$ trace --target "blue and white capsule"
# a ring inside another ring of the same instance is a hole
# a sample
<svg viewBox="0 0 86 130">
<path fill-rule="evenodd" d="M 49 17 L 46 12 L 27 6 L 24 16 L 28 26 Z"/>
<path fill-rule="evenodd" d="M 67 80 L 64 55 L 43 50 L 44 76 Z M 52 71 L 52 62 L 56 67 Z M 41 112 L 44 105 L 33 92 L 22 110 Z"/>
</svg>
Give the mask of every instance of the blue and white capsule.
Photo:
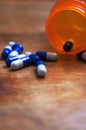
<svg viewBox="0 0 86 130">
<path fill-rule="evenodd" d="M 46 67 L 43 61 L 39 60 L 40 61 L 36 62 L 37 75 L 40 77 L 44 77 L 46 75 L 47 71 Z"/>
<path fill-rule="evenodd" d="M 41 59 L 35 54 L 34 54 L 26 52 L 25 55 L 26 53 L 27 57 L 28 55 L 31 60 L 31 62 L 34 66 L 36 63 L 37 62 Z"/>
<path fill-rule="evenodd" d="M 7 44 L 12 47 L 13 51 L 14 50 L 17 48 L 21 48 L 22 52 L 23 50 L 23 46 L 21 44 L 11 41 Z"/>
<path fill-rule="evenodd" d="M 9 45 L 5 46 L 5 47 L 2 52 L 2 58 L 6 59 L 12 51 L 12 47 Z"/>
<path fill-rule="evenodd" d="M 56 61 L 58 57 L 58 54 L 54 52 L 50 52 L 42 51 L 38 51 L 37 50 L 36 55 L 40 57 L 41 60 L 47 60 L 52 61 Z"/>
<path fill-rule="evenodd" d="M 9 57 L 16 56 L 22 53 L 23 49 L 23 46 L 21 44 L 11 41 L 10 43 L 9 41 L 9 45 L 12 47 L 12 51 L 9 55 Z"/>
<path fill-rule="evenodd" d="M 17 70 L 28 66 L 31 65 L 31 61 L 29 57 L 25 56 L 27 57 L 25 57 L 21 59 L 16 60 L 14 61 L 10 64 L 11 70 Z"/>
<path fill-rule="evenodd" d="M 83 51 L 78 53 L 77 55 L 80 60 L 86 61 L 86 50 Z"/>
<path fill-rule="evenodd" d="M 21 55 L 10 57 L 6 58 L 5 62 L 8 67 L 10 67 L 10 65 L 13 61 L 24 58 L 25 57 L 27 56 L 24 54 L 19 54 Z"/>
</svg>

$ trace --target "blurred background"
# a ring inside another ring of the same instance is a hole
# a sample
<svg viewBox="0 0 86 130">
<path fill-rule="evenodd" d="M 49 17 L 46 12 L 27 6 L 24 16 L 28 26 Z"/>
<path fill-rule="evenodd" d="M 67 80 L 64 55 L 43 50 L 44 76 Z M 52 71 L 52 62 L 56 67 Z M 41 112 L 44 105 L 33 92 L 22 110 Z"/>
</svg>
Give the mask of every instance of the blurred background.
<svg viewBox="0 0 86 130">
<path fill-rule="evenodd" d="M 18 34 L 23 33 L 28 33 L 26 34 L 33 32 L 33 31 L 36 32 L 39 30 L 44 31 L 45 29 L 45 27 L 46 21 L 51 9 L 55 3 L 57 1 L 55 0 L 0 0 L 0 34 L 7 33 L 7 34 L 14 33 Z"/>
</svg>

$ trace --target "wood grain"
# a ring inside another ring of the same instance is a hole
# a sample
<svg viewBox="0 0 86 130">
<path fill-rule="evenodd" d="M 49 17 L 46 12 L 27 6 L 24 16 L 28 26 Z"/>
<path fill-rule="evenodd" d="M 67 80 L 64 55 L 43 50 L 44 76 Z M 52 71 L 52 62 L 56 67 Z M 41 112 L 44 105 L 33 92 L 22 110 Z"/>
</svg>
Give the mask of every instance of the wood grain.
<svg viewBox="0 0 86 130">
<path fill-rule="evenodd" d="M 35 66 L 30 66 L 26 68 L 16 71 L 11 71 L 10 68 L 6 67 L 4 60 L 1 59 L 0 64 L 0 130 L 86 130 L 86 81 L 85 83 L 86 77 L 86 63 L 83 62 L 77 59 L 76 55 L 59 55 L 57 62 L 46 62 L 48 72 L 45 78 L 38 78 L 36 74 L 36 70 Z M 21 1 L 6 0 L 8 1 L 0 1 L 0 51 L 1 53 L 5 45 L 11 40 L 21 43 L 24 47 L 24 51 L 30 51 L 34 53 L 38 50 L 54 51 L 48 42 L 45 32 L 45 24 L 49 13 L 55 2 L 54 0 L 48 1 L 25 1 L 19 2 Z"/>
</svg>

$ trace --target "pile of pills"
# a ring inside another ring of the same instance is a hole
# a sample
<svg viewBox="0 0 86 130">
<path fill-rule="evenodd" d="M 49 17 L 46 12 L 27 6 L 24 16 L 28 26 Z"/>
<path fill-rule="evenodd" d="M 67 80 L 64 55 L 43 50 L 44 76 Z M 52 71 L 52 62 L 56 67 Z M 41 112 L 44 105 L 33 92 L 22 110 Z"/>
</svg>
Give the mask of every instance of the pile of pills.
<svg viewBox="0 0 86 130">
<path fill-rule="evenodd" d="M 40 77 L 44 77 L 46 75 L 47 71 L 46 66 L 44 62 L 45 61 L 56 61 L 58 57 L 58 54 L 54 52 L 50 53 L 52 52 L 40 51 L 38 51 L 34 54 L 30 52 L 25 52 L 27 53 L 23 54 L 22 53 L 24 49 L 22 45 L 18 43 L 12 41 L 10 42 L 9 42 L 7 46 L 3 49 L 2 53 L 2 57 L 5 61 L 6 65 L 12 69 L 10 70 L 17 70 L 31 65 L 35 65 L 36 67 L 36 71 L 38 76 Z"/>
<path fill-rule="evenodd" d="M 38 76 L 40 77 L 44 77 L 46 75 L 47 71 L 46 65 L 45 65 L 44 61 L 57 61 L 58 55 L 58 54 L 54 52 L 38 51 L 34 54 L 30 52 L 25 52 L 25 54 L 22 54 L 22 53 L 24 49 L 22 45 L 18 43 L 12 41 L 10 42 L 9 42 L 7 46 L 5 46 L 2 52 L 2 57 L 5 61 L 6 65 L 12 69 L 10 70 L 17 70 L 31 65 L 35 65 L 36 67 L 36 71 Z M 70 51 L 72 49 L 73 45 L 71 41 L 67 41 L 64 45 L 63 47 L 65 51 Z M 84 61 L 86 61 L 86 50 L 83 51 L 77 54 L 78 58 Z"/>
</svg>

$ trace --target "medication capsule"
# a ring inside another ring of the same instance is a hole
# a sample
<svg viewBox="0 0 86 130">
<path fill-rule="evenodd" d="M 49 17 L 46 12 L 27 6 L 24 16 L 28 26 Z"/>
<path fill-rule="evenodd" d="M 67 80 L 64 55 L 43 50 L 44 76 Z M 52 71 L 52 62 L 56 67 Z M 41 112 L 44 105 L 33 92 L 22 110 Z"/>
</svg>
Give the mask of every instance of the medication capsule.
<svg viewBox="0 0 86 130">
<path fill-rule="evenodd" d="M 63 46 L 64 51 L 68 52 L 69 51 L 72 49 L 73 45 L 72 41 L 67 41 Z"/>
<path fill-rule="evenodd" d="M 8 67 L 10 67 L 10 65 L 13 61 L 24 58 L 25 57 L 27 56 L 24 54 L 19 54 L 21 55 L 10 57 L 6 58 L 5 62 Z"/>
<path fill-rule="evenodd" d="M 31 60 L 31 62 L 34 66 L 36 63 L 37 62 L 41 59 L 35 54 L 30 54 L 29 57 Z"/>
<path fill-rule="evenodd" d="M 11 41 L 7 44 L 12 47 L 15 43 L 16 42 Z"/>
<path fill-rule="evenodd" d="M 77 53 L 78 58 L 81 60 L 86 61 L 86 50 L 83 51 L 79 53 Z"/>
<path fill-rule="evenodd" d="M 30 65 L 31 63 L 31 62 L 30 58 L 26 56 L 27 57 L 25 57 L 21 59 L 16 60 L 14 61 L 10 64 L 11 70 L 17 70 L 25 67 Z"/>
<path fill-rule="evenodd" d="M 32 64 L 34 64 L 34 66 L 39 59 L 40 61 L 40 58 L 35 54 L 30 53 L 32 52 L 26 52 L 25 54 L 30 57 Z"/>
<path fill-rule="evenodd" d="M 47 60 L 52 61 L 56 61 L 58 56 L 57 53 L 53 52 L 40 51 L 38 51 L 37 50 L 36 55 L 40 57 L 41 60 Z"/>
<path fill-rule="evenodd" d="M 16 49 L 19 48 L 23 51 L 23 46 L 20 44 L 12 41 L 8 43 L 9 45 L 10 46 L 11 46 L 14 51 Z"/>
<path fill-rule="evenodd" d="M 12 51 L 12 47 L 8 45 L 3 49 L 2 54 L 2 58 L 6 59 Z"/>
<path fill-rule="evenodd" d="M 37 68 L 36 72 L 37 70 L 37 75 L 40 77 L 44 77 L 46 75 L 47 71 L 46 67 L 43 61 L 39 60 L 40 61 L 36 62 L 36 70 Z"/>
<path fill-rule="evenodd" d="M 12 48 L 12 51 L 9 55 L 9 57 L 16 56 L 22 53 L 23 49 L 23 46 L 20 44 L 13 42 L 9 42 L 9 44 Z"/>
</svg>

